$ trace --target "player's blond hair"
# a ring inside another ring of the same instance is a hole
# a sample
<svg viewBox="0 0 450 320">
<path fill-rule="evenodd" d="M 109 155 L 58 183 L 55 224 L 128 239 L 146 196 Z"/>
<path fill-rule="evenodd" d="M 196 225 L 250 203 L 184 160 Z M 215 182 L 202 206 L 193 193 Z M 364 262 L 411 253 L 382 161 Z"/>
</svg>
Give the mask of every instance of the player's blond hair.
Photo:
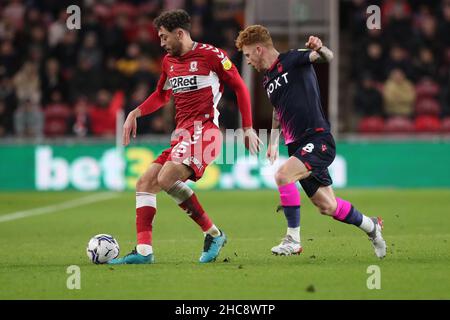
<svg viewBox="0 0 450 320">
<path fill-rule="evenodd" d="M 268 47 L 273 47 L 273 42 L 268 29 L 261 25 L 252 25 L 239 32 L 237 39 L 235 40 L 235 44 L 239 51 L 242 51 L 243 46 L 258 43 Z"/>
</svg>

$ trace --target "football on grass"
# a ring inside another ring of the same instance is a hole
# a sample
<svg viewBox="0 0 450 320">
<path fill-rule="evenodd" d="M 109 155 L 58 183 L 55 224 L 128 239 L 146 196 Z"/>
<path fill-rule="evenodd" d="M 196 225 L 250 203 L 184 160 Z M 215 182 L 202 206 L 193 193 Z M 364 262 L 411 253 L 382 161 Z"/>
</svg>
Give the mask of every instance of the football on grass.
<svg viewBox="0 0 450 320">
<path fill-rule="evenodd" d="M 86 250 L 90 261 L 96 264 L 103 264 L 117 257 L 119 254 L 120 249 L 117 240 L 113 236 L 106 234 L 98 234 L 93 237 L 89 240 L 88 245 Z"/>
</svg>

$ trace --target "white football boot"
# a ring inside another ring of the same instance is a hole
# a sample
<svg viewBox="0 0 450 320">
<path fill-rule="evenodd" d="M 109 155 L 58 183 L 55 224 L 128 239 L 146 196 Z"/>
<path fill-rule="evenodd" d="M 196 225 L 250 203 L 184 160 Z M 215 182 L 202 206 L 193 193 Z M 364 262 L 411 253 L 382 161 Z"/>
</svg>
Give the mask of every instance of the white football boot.
<svg viewBox="0 0 450 320">
<path fill-rule="evenodd" d="M 371 218 L 375 225 L 374 229 L 372 232 L 368 233 L 369 239 L 371 241 L 374 248 L 375 254 L 379 259 L 384 258 L 386 255 L 386 243 L 382 236 L 383 224 L 383 220 L 379 217 L 371 217 Z"/>
<path fill-rule="evenodd" d="M 294 240 L 290 235 L 286 235 L 282 240 L 282 242 L 278 245 L 272 248 L 271 250 L 274 255 L 283 255 L 287 256 L 292 255 L 296 255 L 300 254 L 303 250 L 299 241 Z"/>
</svg>

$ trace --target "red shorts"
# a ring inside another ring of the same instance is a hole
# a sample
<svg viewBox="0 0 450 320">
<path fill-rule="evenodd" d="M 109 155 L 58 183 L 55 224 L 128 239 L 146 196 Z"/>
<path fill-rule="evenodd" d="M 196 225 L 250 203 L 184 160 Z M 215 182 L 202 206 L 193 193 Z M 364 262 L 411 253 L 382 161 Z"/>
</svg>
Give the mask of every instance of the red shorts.
<svg viewBox="0 0 450 320">
<path fill-rule="evenodd" d="M 167 161 L 171 161 L 184 164 L 190 167 L 195 173 L 188 179 L 196 181 L 202 177 L 206 168 L 220 153 L 222 146 L 222 134 L 219 128 L 212 122 L 210 121 L 204 123 L 199 122 L 195 122 L 193 127 L 189 129 L 177 129 L 172 136 L 171 144 L 170 148 L 166 149 L 162 153 L 154 162 L 163 165 Z"/>
</svg>

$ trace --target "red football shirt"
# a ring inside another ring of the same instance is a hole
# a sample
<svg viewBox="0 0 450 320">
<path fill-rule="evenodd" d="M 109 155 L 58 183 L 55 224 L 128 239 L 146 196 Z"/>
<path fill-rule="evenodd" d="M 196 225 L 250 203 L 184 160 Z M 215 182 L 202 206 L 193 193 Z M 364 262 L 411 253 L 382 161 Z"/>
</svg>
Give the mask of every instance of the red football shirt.
<svg viewBox="0 0 450 320">
<path fill-rule="evenodd" d="M 217 107 L 224 88 L 224 83 L 230 86 L 236 93 L 244 127 L 252 126 L 250 99 L 248 91 L 237 69 L 223 51 L 210 45 L 194 42 L 193 49 L 181 56 L 176 57 L 168 54 L 164 57 L 162 64 L 162 72 L 155 92 L 140 105 L 141 116 L 155 111 L 168 102 L 171 93 L 173 95 L 176 109 L 175 119 L 177 128 L 191 128 L 196 121 L 212 121 L 218 126 L 219 111 Z"/>
</svg>

